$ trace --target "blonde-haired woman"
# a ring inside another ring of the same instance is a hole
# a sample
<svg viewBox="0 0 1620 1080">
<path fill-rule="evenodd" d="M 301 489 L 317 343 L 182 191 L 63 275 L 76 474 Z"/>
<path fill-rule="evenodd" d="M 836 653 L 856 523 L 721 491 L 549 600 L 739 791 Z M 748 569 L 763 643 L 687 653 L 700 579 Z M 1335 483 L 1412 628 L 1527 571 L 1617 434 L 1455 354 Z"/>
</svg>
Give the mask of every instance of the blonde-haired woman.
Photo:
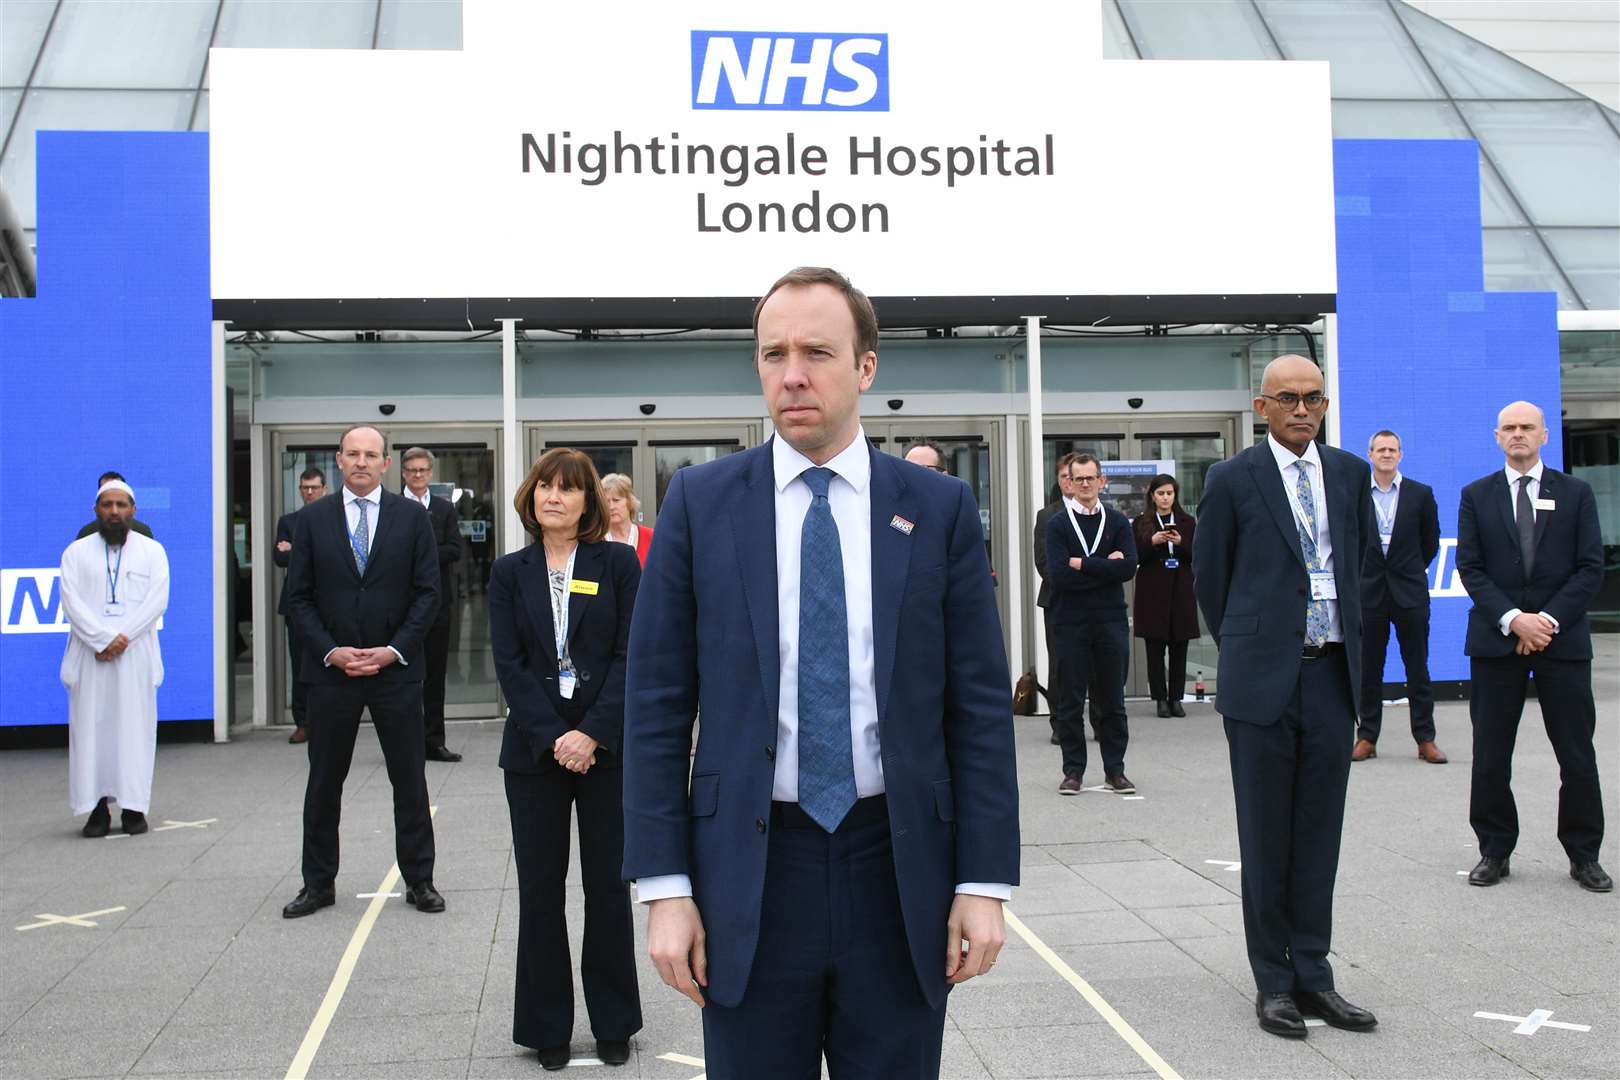
<svg viewBox="0 0 1620 1080">
<path fill-rule="evenodd" d="M 608 514 L 608 539 L 634 547 L 639 561 L 644 568 L 654 529 L 635 523 L 641 504 L 627 475 L 612 472 L 601 478 Z"/>
</svg>

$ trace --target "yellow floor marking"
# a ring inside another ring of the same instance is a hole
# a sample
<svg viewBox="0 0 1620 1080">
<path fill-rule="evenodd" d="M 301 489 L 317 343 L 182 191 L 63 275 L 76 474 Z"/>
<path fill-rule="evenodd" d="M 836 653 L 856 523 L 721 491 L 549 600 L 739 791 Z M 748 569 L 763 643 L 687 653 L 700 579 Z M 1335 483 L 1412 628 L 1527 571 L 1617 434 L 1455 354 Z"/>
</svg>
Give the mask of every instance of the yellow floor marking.
<svg viewBox="0 0 1620 1080">
<path fill-rule="evenodd" d="M 1069 983 L 1162 1080 L 1181 1080 L 1179 1075 L 1092 986 L 1075 971 L 1004 905 L 1003 911 L 1007 923 L 1044 961 Z"/>
<path fill-rule="evenodd" d="M 305 1080 L 330 1024 L 345 993 L 354 969 L 374 925 L 393 888 L 400 880 L 400 870 L 396 861 L 391 867 L 362 916 L 340 960 L 336 971 L 320 1006 L 286 1075 L 286 1080 Z M 436 816 L 438 806 L 431 806 L 429 816 Z"/>
</svg>

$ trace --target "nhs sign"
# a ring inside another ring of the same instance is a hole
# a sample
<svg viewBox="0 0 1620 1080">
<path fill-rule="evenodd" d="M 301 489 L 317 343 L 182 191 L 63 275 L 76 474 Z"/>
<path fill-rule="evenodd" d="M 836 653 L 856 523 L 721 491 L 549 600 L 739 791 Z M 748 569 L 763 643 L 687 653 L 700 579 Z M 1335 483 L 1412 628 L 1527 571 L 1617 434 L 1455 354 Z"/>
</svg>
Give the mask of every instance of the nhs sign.
<svg viewBox="0 0 1620 1080">
<path fill-rule="evenodd" d="M 691 30 L 692 108 L 707 110 L 889 111 L 889 55 L 887 34 L 783 33 Z"/>
<path fill-rule="evenodd" d="M 66 633 L 70 629 L 60 594 L 59 567 L 31 569 L 0 569 L 0 634 Z"/>
</svg>

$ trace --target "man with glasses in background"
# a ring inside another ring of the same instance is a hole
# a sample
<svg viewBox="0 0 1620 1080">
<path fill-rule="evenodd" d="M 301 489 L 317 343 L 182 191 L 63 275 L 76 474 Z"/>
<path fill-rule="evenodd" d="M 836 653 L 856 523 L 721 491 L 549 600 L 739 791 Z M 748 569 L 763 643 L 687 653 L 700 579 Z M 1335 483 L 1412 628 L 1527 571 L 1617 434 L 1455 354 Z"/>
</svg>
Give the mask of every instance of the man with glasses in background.
<svg viewBox="0 0 1620 1080">
<path fill-rule="evenodd" d="M 451 607 L 456 598 L 453 589 L 453 565 L 463 557 L 459 518 L 451 500 L 432 497 L 430 491 L 436 459 L 431 451 L 422 447 L 412 447 L 403 454 L 402 467 L 406 489 L 403 497 L 423 505 L 431 516 L 441 581 L 437 611 L 425 637 L 424 651 L 426 668 L 423 686 L 423 707 L 426 760 L 453 763 L 462 761 L 462 754 L 447 749 L 445 722 L 446 677 L 451 627 Z"/>
<path fill-rule="evenodd" d="M 945 463 L 946 459 L 941 447 L 929 440 L 922 440 L 912 444 L 905 452 L 904 460 L 942 474 L 950 475 Z"/>
<path fill-rule="evenodd" d="M 286 582 L 284 578 L 276 612 L 284 618 L 289 654 L 289 672 L 291 687 L 291 706 L 295 727 L 288 740 L 291 744 L 301 744 L 307 740 L 307 688 L 301 677 L 301 649 L 296 640 L 294 623 L 288 616 L 286 600 Z M 301 501 L 298 507 L 281 516 L 277 524 L 273 558 L 275 565 L 286 571 L 289 565 L 292 546 L 294 517 L 303 507 L 327 495 L 326 479 L 323 470 L 312 466 L 301 472 L 298 488 Z"/>
</svg>

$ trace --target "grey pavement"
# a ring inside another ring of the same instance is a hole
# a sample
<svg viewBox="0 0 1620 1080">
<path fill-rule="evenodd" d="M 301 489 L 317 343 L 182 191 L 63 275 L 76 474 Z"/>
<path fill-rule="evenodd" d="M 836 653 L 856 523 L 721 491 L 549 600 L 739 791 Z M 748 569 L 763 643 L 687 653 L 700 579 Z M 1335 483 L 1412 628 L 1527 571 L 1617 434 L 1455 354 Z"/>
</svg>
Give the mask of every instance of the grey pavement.
<svg viewBox="0 0 1620 1080">
<path fill-rule="evenodd" d="M 1335 913 L 1335 968 L 1342 993 L 1379 1013 L 1378 1031 L 1358 1035 L 1315 1026 L 1299 1044 L 1264 1035 L 1255 1027 L 1239 905 L 1235 827 L 1224 736 L 1209 705 L 1189 705 L 1187 719 L 1159 720 L 1134 703 L 1128 769 L 1142 797 L 1055 795 L 1059 762 L 1043 717 L 1017 720 L 1023 830 L 1023 882 L 1009 908 L 1051 952 L 1099 995 L 1181 1077 L 1612 1077 L 1620 1075 L 1620 895 L 1585 894 L 1571 880 L 1555 835 L 1557 768 L 1532 702 L 1520 732 L 1514 780 L 1524 832 L 1506 884 L 1470 889 L 1462 875 L 1477 858 L 1466 815 L 1471 755 L 1467 705 L 1445 702 L 1438 710 L 1439 739 L 1452 764 L 1432 767 L 1415 758 L 1402 707 L 1387 710 L 1379 758 L 1353 766 Z M 305 753 L 276 731 L 240 734 L 230 745 L 162 745 L 158 757 L 152 824 L 185 823 L 140 837 L 83 840 L 66 808 L 65 750 L 0 753 L 0 1077 L 286 1077 L 364 912 L 393 862 L 389 787 L 376 740 L 363 731 L 346 791 L 338 906 L 302 920 L 283 921 L 278 910 L 296 892 Z M 423 917 L 395 897 L 384 904 L 309 1069 L 312 1077 L 508 1077 L 536 1075 L 536 1058 L 510 1042 L 517 896 L 498 754 L 499 722 L 452 723 L 450 742 L 467 760 L 428 766 L 447 914 Z M 941 1075 L 954 1078 L 1153 1076 L 1153 1068 L 1039 952 L 1013 933 L 996 971 L 953 992 Z M 640 967 L 645 1023 L 626 1069 L 598 1066 L 579 994 L 574 1065 L 565 1076 L 694 1079 L 704 1051 L 697 1012 Z M 1610 822 L 1620 784 L 1620 638 L 1600 638 L 1597 744 Z M 570 891 L 570 926 L 577 957 L 583 899 Z M 1613 829 L 1602 862 L 1620 872 Z M 1530 1020 L 1476 1018 L 1479 1011 Z"/>
</svg>

